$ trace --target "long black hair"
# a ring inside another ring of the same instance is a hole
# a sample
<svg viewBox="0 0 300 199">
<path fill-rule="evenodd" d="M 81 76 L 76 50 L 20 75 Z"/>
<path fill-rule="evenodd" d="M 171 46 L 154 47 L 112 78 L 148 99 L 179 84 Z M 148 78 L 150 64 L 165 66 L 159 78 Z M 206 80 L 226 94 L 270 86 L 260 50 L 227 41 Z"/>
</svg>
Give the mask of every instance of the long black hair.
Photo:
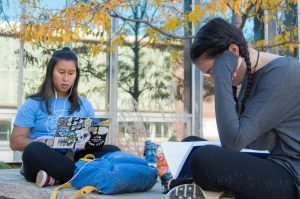
<svg viewBox="0 0 300 199">
<path fill-rule="evenodd" d="M 240 54 L 245 60 L 247 68 L 247 84 L 245 93 L 241 101 L 241 110 L 239 111 L 238 101 L 237 96 L 237 90 L 235 86 L 233 86 L 233 96 L 236 104 L 236 108 L 237 112 L 242 113 L 244 109 L 244 105 L 246 101 L 249 96 L 252 85 L 252 81 L 253 77 L 251 71 L 251 64 L 249 55 L 248 46 L 243 34 L 239 29 L 227 22 L 223 19 L 219 18 L 214 18 L 207 22 L 197 33 L 194 41 L 191 47 L 190 52 L 190 56 L 193 62 L 201 56 L 208 58 L 214 58 L 229 48 L 230 44 L 234 44 L 238 46 L 240 51 L 239 52 Z"/>
<path fill-rule="evenodd" d="M 38 93 L 35 94 L 28 97 L 34 99 L 41 100 L 41 99 L 45 100 L 46 109 L 49 115 L 50 113 L 51 115 L 50 107 L 50 103 L 49 103 L 51 96 L 55 96 L 55 87 L 53 81 L 53 71 L 55 66 L 59 60 L 71 60 L 75 62 L 76 68 L 76 76 L 72 89 L 69 89 L 70 95 L 68 99 L 71 103 L 71 108 L 70 112 L 72 113 L 76 110 L 79 110 L 80 108 L 78 97 L 78 91 L 77 93 L 79 79 L 80 77 L 80 73 L 78 65 L 78 59 L 75 53 L 68 48 L 69 47 L 64 47 L 63 49 L 55 51 L 49 61 L 47 66 L 46 73 L 44 80 L 42 84 L 39 89 Z"/>
</svg>

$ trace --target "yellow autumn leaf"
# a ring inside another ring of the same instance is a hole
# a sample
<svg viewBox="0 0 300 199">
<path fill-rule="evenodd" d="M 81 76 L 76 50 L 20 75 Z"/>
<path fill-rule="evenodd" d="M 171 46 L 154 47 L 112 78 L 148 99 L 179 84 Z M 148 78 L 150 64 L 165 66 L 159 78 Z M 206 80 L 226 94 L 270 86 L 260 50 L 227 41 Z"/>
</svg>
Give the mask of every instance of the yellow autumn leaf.
<svg viewBox="0 0 300 199">
<path fill-rule="evenodd" d="M 111 1 L 110 5 L 112 6 L 110 7 L 119 7 L 120 5 L 120 0 L 113 0 L 115 1 Z"/>
<path fill-rule="evenodd" d="M 122 40 L 121 36 L 117 36 L 116 38 L 112 40 L 112 46 L 114 46 L 114 45 L 122 47 L 123 40 Z"/>
<path fill-rule="evenodd" d="M 129 4 L 127 0 L 124 5 L 125 10 L 128 10 L 129 6 Z"/>
<path fill-rule="evenodd" d="M 293 29 L 293 35 L 296 36 L 298 35 L 298 29 L 299 28 L 295 27 Z"/>
<path fill-rule="evenodd" d="M 63 36 L 63 42 L 64 44 L 68 43 L 71 39 L 71 34 L 69 32 L 65 32 Z"/>
<path fill-rule="evenodd" d="M 291 43 L 287 46 L 289 47 L 289 51 L 290 53 L 294 53 L 295 48 L 294 47 L 293 43 Z"/>
<path fill-rule="evenodd" d="M 258 40 L 255 45 L 258 47 L 261 47 L 266 45 L 266 41 L 264 40 Z"/>
<path fill-rule="evenodd" d="M 155 33 L 154 29 L 150 28 L 148 28 L 148 32 L 149 36 L 147 37 L 149 37 L 149 41 L 151 41 L 153 38 Z"/>
<path fill-rule="evenodd" d="M 84 35 L 85 34 L 89 31 L 89 30 L 87 25 L 85 24 L 83 24 L 82 27 L 82 29 L 81 29 Z"/>
<path fill-rule="evenodd" d="M 213 1 L 208 4 L 209 12 L 210 16 L 213 16 L 215 12 L 216 8 L 216 3 L 217 2 Z"/>
<path fill-rule="evenodd" d="M 219 7 L 220 10 L 224 18 L 225 16 L 226 18 L 227 12 L 226 14 L 227 8 L 227 4 L 222 2 L 221 3 Z"/>
<path fill-rule="evenodd" d="M 195 26 L 197 25 L 197 19 L 198 19 L 194 12 L 190 12 L 188 15 L 188 21 L 192 22 L 194 27 Z"/>
<path fill-rule="evenodd" d="M 242 16 L 242 13 L 240 11 L 241 6 L 241 2 L 242 1 L 238 0 L 236 2 L 235 0 L 234 7 L 234 12 L 240 16 Z"/>
<path fill-rule="evenodd" d="M 178 18 L 173 18 L 169 20 L 168 20 L 165 25 L 166 26 L 164 26 L 166 30 L 170 30 L 174 31 L 178 28 L 179 20 Z"/>
<path fill-rule="evenodd" d="M 156 0 L 157 7 L 160 7 L 162 4 L 162 0 Z"/>
</svg>

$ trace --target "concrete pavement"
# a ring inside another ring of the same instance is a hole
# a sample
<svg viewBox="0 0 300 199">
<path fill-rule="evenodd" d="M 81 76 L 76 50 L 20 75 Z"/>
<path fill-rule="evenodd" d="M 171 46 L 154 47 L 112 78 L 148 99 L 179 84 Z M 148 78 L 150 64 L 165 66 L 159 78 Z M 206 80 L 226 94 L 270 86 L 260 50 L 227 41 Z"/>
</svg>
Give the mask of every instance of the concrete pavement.
<svg viewBox="0 0 300 199">
<path fill-rule="evenodd" d="M 24 177 L 20 175 L 18 169 L 0 169 L 0 198 L 6 198 L 29 199 L 48 199 L 50 196 L 54 188 L 54 186 L 43 188 L 37 188 L 34 183 L 27 182 Z M 160 186 L 159 181 L 151 190 L 147 192 L 137 193 L 124 194 L 114 195 L 110 195 L 90 194 L 83 198 L 96 199 L 154 199 L 164 199 L 165 197 Z M 66 199 L 70 197 L 77 189 L 67 189 L 65 190 L 60 190 L 57 199 Z"/>
</svg>

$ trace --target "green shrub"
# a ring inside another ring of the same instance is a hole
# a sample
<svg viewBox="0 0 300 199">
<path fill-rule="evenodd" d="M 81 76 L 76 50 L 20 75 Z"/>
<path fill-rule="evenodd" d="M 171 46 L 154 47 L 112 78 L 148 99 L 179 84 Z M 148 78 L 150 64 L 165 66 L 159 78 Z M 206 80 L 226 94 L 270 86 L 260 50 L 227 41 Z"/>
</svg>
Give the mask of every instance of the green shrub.
<svg viewBox="0 0 300 199">
<path fill-rule="evenodd" d="M 0 162 L 0 169 L 10 169 L 11 167 L 11 166 L 3 162 Z"/>
</svg>

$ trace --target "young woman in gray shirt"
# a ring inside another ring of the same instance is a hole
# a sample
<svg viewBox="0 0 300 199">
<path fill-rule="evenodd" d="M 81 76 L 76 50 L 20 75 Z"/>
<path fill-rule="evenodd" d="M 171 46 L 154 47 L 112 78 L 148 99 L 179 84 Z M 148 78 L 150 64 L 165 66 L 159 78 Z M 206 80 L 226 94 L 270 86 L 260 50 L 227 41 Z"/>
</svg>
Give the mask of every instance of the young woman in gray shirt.
<svg viewBox="0 0 300 199">
<path fill-rule="evenodd" d="M 300 193 L 300 65 L 296 59 L 258 51 L 248 46 L 241 31 L 221 18 L 215 18 L 206 23 L 198 32 L 190 50 L 190 56 L 198 69 L 214 78 L 215 92 L 215 106 L 217 125 L 222 148 L 210 145 L 199 148 L 193 152 L 189 163 L 191 174 L 196 185 L 183 192 L 177 186 L 169 192 L 169 198 L 178 198 L 190 192 L 190 198 L 206 198 L 202 190 L 213 191 L 229 191 L 238 199 L 300 199 Z M 238 152 L 243 148 L 250 148 L 260 150 L 266 149 L 270 151 L 270 155 L 265 159 Z M 237 91 L 236 86 L 242 85 L 238 98 L 236 95 Z"/>
</svg>

